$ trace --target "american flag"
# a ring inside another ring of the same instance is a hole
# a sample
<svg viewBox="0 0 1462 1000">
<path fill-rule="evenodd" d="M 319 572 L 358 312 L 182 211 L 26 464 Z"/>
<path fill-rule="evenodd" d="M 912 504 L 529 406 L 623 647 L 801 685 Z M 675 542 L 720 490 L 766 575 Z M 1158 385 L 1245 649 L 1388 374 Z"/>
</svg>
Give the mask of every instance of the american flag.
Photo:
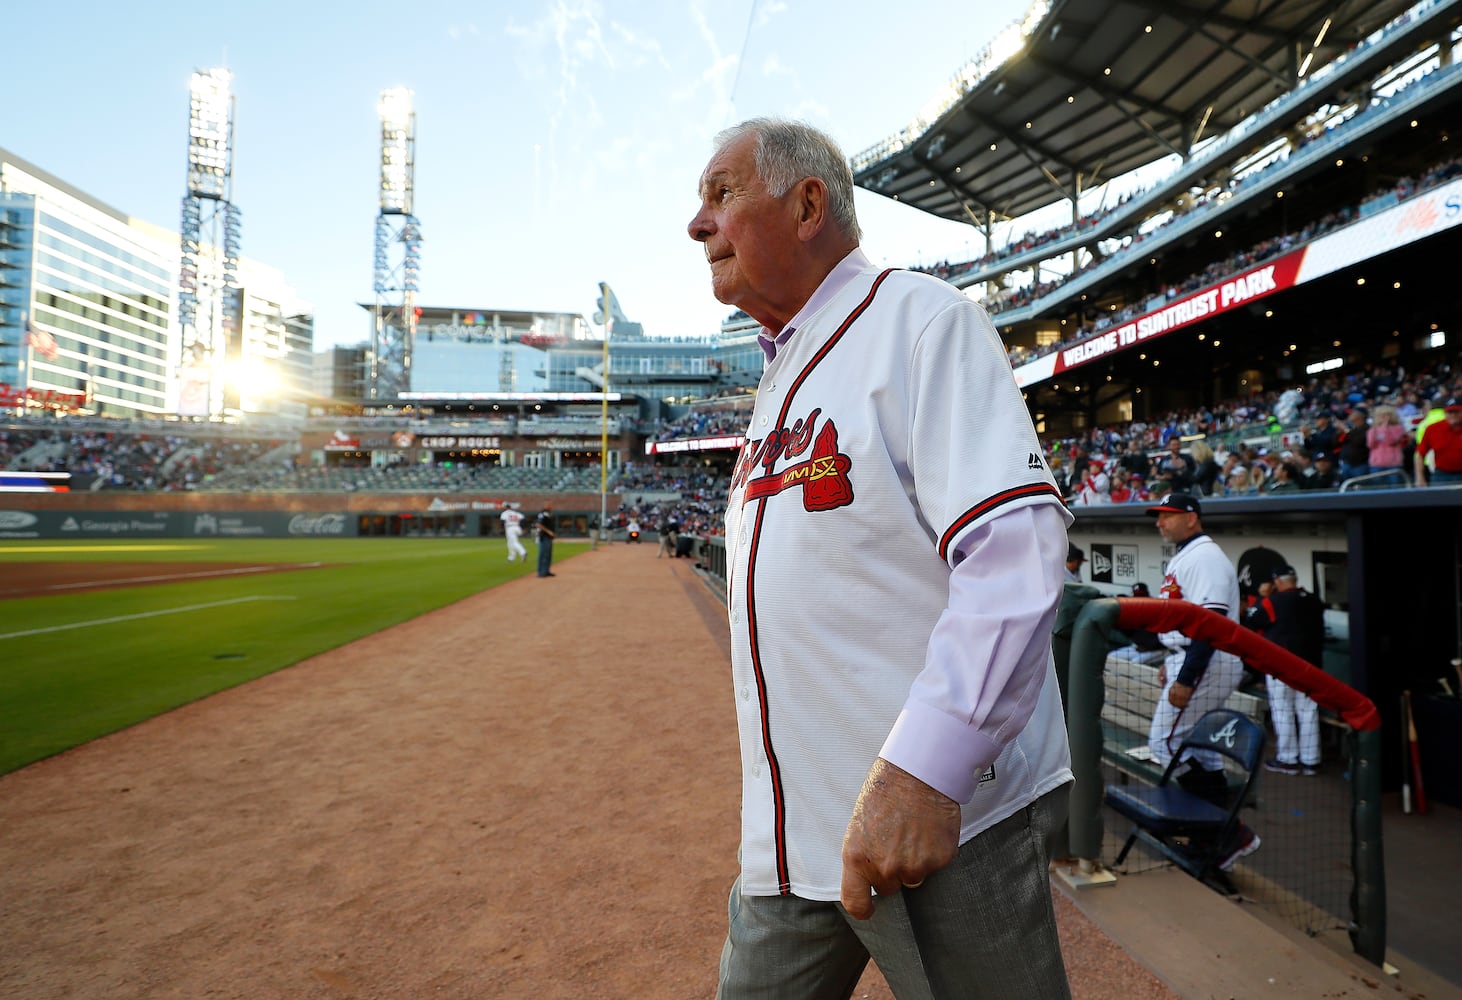
<svg viewBox="0 0 1462 1000">
<path fill-rule="evenodd" d="M 55 360 L 58 355 L 58 348 L 56 340 L 50 332 L 38 329 L 33 324 L 28 327 L 27 340 L 32 349 L 38 354 L 47 360 Z"/>
</svg>

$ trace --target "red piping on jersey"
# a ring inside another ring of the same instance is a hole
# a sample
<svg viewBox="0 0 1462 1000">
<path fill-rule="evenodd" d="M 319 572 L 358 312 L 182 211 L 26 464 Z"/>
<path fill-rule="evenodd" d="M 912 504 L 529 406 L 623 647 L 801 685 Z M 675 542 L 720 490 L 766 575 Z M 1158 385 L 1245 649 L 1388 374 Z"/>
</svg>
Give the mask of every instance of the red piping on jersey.
<svg viewBox="0 0 1462 1000">
<path fill-rule="evenodd" d="M 760 655 L 754 594 L 754 578 L 761 531 L 767 504 L 764 498 L 758 508 L 749 545 L 748 564 L 745 584 L 746 590 L 750 655 L 757 686 L 764 752 L 766 756 L 774 801 L 774 830 L 778 892 L 783 895 L 791 894 L 790 872 L 786 836 L 786 803 L 779 762 L 772 744 L 769 700 Z M 895 269 L 887 269 L 876 278 L 865 298 L 846 318 L 802 370 L 789 388 L 778 418 L 777 427 L 784 425 L 794 395 L 812 371 L 840 340 L 842 336 L 870 305 L 884 280 Z"/>
<path fill-rule="evenodd" d="M 941 559 L 948 560 L 948 550 L 956 535 L 971 523 L 993 510 L 1010 502 L 1036 496 L 1049 495 L 1061 501 L 1060 493 L 1050 483 L 1034 483 L 1007 490 L 986 499 L 960 515 L 941 537 L 938 547 L 938 554 Z"/>
</svg>

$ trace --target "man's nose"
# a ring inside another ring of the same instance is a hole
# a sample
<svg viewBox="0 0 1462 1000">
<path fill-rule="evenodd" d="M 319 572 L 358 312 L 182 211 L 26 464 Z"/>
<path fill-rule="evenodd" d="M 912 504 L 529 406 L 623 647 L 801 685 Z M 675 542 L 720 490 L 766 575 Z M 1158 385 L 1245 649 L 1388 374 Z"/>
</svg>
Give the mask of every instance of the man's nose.
<svg viewBox="0 0 1462 1000">
<path fill-rule="evenodd" d="M 713 232 L 713 225 L 707 213 L 703 207 L 689 222 L 687 229 L 690 238 L 698 242 L 705 242 Z"/>
</svg>

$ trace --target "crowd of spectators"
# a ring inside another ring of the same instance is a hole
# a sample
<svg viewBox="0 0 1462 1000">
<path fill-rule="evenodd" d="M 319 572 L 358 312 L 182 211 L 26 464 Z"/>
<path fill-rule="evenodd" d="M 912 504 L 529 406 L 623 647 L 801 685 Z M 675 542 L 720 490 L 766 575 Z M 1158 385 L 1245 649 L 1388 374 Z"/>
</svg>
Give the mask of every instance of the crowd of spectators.
<svg viewBox="0 0 1462 1000">
<path fill-rule="evenodd" d="M 610 517 L 610 529 L 624 528 L 632 521 L 638 522 L 642 530 L 656 532 L 673 522 L 678 532 L 701 536 L 722 535 L 730 478 L 698 465 L 648 465 L 627 462 L 611 486 L 625 500 Z M 657 498 L 654 494 L 672 494 L 674 496 Z"/>
<path fill-rule="evenodd" d="M 707 411 L 691 410 L 683 416 L 663 422 L 654 430 L 655 441 L 661 441 L 741 434 L 746 429 L 749 410 L 727 410 Z"/>
<path fill-rule="evenodd" d="M 0 430 L 0 467 L 18 471 L 69 472 L 80 488 L 155 491 L 195 490 L 210 478 L 224 470 L 248 464 L 284 443 L 276 439 L 221 439 L 86 428 L 74 430 L 13 428 Z"/>
<path fill-rule="evenodd" d="M 1371 486 L 1409 487 L 1415 426 L 1451 398 L 1462 398 L 1462 363 L 1450 356 L 1413 373 L 1393 364 L 1369 363 L 1347 373 L 1337 371 L 1288 388 L 1204 408 L 1170 412 L 1155 420 L 1095 427 L 1081 436 L 1043 441 L 1048 462 L 1068 502 L 1074 505 L 1144 502 L 1176 489 L 1211 496 L 1259 496 L 1302 490 L 1335 490 L 1345 481 L 1376 473 Z"/>
</svg>

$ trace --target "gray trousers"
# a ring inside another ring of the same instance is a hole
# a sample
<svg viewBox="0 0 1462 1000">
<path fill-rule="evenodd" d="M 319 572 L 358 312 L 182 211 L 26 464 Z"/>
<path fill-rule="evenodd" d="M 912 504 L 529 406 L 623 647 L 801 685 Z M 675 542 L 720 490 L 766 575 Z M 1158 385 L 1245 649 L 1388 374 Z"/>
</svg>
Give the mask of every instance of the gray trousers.
<svg viewBox="0 0 1462 1000">
<path fill-rule="evenodd" d="M 868 922 L 851 919 L 839 903 L 784 896 L 742 896 L 738 879 L 729 896 L 729 933 L 721 957 L 717 1000 L 847 1000 L 872 957 L 898 1000 L 1069 1000 L 1070 994 L 1056 928 L 1049 881 L 1050 839 L 1065 821 L 1069 786 L 1063 786 L 962 845 L 953 864 L 928 876 L 920 887 L 875 899 L 876 913 Z"/>
</svg>

